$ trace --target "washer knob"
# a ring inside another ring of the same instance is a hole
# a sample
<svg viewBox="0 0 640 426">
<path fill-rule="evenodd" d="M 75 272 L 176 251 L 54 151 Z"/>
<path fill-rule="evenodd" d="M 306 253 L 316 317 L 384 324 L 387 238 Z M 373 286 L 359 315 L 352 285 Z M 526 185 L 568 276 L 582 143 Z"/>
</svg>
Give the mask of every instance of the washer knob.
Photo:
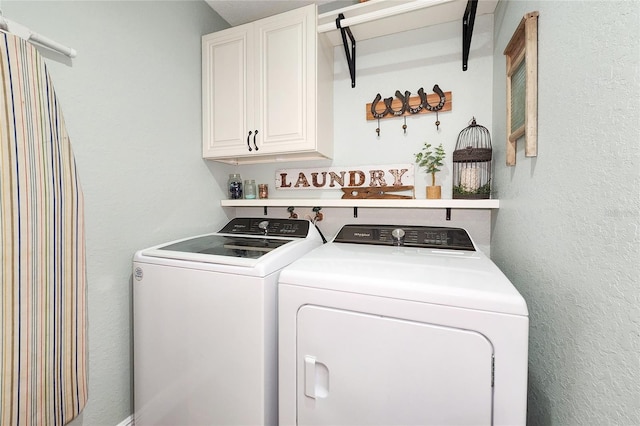
<svg viewBox="0 0 640 426">
<path fill-rule="evenodd" d="M 263 230 L 263 231 L 266 236 L 268 232 L 269 222 L 270 221 L 265 220 L 260 222 L 259 221 L 258 227 Z"/>
<path fill-rule="evenodd" d="M 400 228 L 395 228 L 391 233 L 393 244 L 399 246 L 404 245 L 405 230 L 404 232 L 404 230 Z"/>
</svg>

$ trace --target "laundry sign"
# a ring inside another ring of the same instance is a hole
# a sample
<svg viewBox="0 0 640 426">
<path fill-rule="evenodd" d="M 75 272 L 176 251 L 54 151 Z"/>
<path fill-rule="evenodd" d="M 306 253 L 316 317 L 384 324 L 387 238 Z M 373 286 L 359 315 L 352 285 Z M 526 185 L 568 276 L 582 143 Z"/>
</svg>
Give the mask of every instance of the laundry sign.
<svg viewBox="0 0 640 426">
<path fill-rule="evenodd" d="M 276 189 L 280 190 L 321 189 L 341 189 L 347 187 L 390 187 L 388 188 L 414 186 L 414 164 L 393 164 L 391 165 L 352 166 L 321 168 L 293 169 L 283 169 L 276 171 L 275 182 Z"/>
</svg>

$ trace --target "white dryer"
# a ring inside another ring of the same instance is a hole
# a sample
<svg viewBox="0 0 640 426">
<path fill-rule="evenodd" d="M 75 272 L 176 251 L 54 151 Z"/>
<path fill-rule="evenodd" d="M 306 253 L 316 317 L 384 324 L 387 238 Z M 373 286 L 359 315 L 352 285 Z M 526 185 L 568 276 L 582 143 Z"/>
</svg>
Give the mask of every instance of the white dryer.
<svg viewBox="0 0 640 426">
<path fill-rule="evenodd" d="M 277 279 L 281 269 L 309 251 L 322 245 L 322 237 L 310 222 L 302 220 L 251 218 L 235 218 L 217 233 L 180 240 L 136 252 L 133 263 L 134 329 L 134 392 L 135 422 L 136 426 L 153 425 L 277 425 Z"/>
<path fill-rule="evenodd" d="M 348 225 L 343 227 L 332 243 L 326 244 L 294 262 L 282 271 L 279 280 L 279 414 L 281 425 L 524 425 L 526 420 L 528 336 L 528 312 L 524 299 L 494 263 L 475 248 L 471 239 L 463 229 L 416 226 Z"/>
</svg>

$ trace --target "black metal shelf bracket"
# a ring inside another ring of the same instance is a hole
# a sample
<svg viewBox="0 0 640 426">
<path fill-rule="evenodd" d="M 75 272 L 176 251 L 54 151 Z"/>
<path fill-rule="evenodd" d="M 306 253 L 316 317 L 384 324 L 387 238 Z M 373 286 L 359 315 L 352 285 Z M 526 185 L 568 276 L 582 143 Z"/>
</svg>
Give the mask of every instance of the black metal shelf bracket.
<svg viewBox="0 0 640 426">
<path fill-rule="evenodd" d="M 449 221 L 451 220 L 451 208 L 446 208 L 446 220 Z"/>
<path fill-rule="evenodd" d="M 356 41 L 349 27 L 342 27 L 340 21 L 346 18 L 344 16 L 341 12 L 336 19 L 336 26 L 339 30 L 340 28 L 344 48 L 347 61 L 349 69 L 351 80 L 351 87 L 354 88 L 356 84 L 355 74 L 356 70 Z M 351 48 L 350 51 L 347 42 L 347 36 L 349 37 L 351 44 Z"/>
<path fill-rule="evenodd" d="M 462 27 L 463 56 L 462 59 L 462 70 L 466 71 L 468 67 L 468 61 L 473 30 L 475 19 L 477 7 L 478 0 L 468 0 L 466 8 L 463 16 Z"/>
</svg>

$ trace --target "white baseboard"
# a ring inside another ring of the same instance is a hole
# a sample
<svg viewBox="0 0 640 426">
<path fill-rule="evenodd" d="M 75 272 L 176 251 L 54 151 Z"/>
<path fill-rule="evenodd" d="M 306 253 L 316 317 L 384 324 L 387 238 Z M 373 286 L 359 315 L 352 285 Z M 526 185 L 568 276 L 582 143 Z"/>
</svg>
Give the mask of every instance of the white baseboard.
<svg viewBox="0 0 640 426">
<path fill-rule="evenodd" d="M 130 416 L 126 418 L 117 425 L 118 426 L 133 426 L 134 424 L 134 417 L 135 416 L 131 415 Z"/>
</svg>

